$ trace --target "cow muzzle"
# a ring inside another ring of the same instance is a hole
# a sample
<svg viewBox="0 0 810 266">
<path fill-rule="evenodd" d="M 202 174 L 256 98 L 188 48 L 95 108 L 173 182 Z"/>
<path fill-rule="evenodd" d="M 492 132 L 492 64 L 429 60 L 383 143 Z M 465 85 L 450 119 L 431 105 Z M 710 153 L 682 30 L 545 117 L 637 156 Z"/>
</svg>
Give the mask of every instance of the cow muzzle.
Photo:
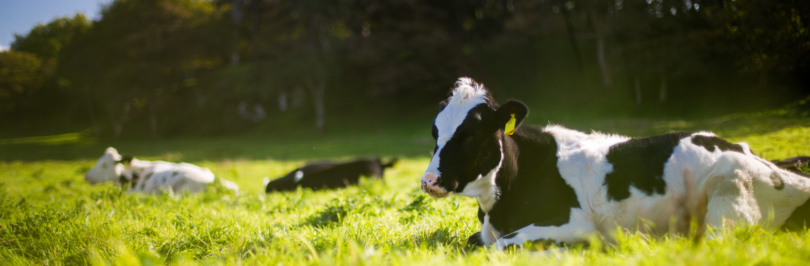
<svg viewBox="0 0 810 266">
<path fill-rule="evenodd" d="M 431 197 L 436 198 L 441 198 L 445 197 L 450 193 L 445 189 L 438 185 L 439 181 L 438 175 L 431 173 L 425 173 L 421 180 L 421 187 L 424 193 L 428 193 Z"/>
</svg>

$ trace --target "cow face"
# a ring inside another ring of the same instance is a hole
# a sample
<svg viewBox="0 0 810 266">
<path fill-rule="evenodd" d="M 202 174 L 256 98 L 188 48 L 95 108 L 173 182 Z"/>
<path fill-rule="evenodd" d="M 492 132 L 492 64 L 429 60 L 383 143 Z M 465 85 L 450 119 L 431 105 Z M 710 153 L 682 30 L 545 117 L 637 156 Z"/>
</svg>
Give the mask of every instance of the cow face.
<svg viewBox="0 0 810 266">
<path fill-rule="evenodd" d="M 476 191 L 477 183 L 483 182 L 492 183 L 503 159 L 503 149 L 504 127 L 514 113 L 517 126 L 528 113 L 526 106 L 519 102 L 510 101 L 499 107 L 492 98 L 488 91 L 481 85 L 468 78 L 460 78 L 452 92 L 452 96 L 441 105 L 442 109 L 434 121 L 432 131 L 436 144 L 431 161 L 421 180 L 422 190 L 435 198 L 445 197 L 451 192 L 469 196 L 478 196 L 481 191 Z"/>
<path fill-rule="evenodd" d="M 85 174 L 85 180 L 92 184 L 109 181 L 118 181 L 124 170 L 124 166 L 122 163 L 122 157 L 115 148 L 110 147 L 106 149 L 103 155 L 97 162 L 94 167 Z M 130 161 L 131 157 L 127 156 Z"/>
</svg>

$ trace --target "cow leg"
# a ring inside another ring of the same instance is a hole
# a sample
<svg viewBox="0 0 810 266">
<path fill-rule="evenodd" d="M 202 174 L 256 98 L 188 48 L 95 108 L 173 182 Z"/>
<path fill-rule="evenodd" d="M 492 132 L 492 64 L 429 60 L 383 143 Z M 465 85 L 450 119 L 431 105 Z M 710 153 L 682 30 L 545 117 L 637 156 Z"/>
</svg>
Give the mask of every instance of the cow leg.
<svg viewBox="0 0 810 266">
<path fill-rule="evenodd" d="M 754 225 L 763 217 L 753 192 L 755 180 L 758 176 L 759 162 L 748 158 L 742 154 L 728 152 L 719 157 L 706 179 L 703 187 L 708 197 L 707 211 L 705 219 L 707 226 L 714 228 L 730 227 L 738 224 L 743 225 Z"/>
<path fill-rule="evenodd" d="M 484 246 L 484 243 L 481 237 L 481 232 L 476 232 L 468 238 L 467 242 L 467 246 L 471 248 L 475 248 Z"/>
<path fill-rule="evenodd" d="M 530 225 L 508 234 L 501 237 L 493 244 L 493 249 L 502 250 L 506 247 L 513 245 L 521 245 L 528 241 L 534 242 L 539 241 L 551 241 L 557 243 L 574 243 L 587 241 L 587 237 L 591 234 L 597 232 L 591 223 L 586 219 L 583 211 L 575 207 L 571 212 L 570 218 L 568 223 L 558 226 L 542 226 Z"/>
</svg>

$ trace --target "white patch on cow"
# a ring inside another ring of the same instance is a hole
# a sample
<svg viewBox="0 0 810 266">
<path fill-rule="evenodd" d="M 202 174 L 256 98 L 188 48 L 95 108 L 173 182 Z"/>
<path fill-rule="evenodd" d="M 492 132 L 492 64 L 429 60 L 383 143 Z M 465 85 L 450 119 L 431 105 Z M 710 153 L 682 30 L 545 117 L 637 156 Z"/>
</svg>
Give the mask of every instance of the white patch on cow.
<svg viewBox="0 0 810 266">
<path fill-rule="evenodd" d="M 296 183 L 303 179 L 304 175 L 303 171 L 299 171 L 301 170 L 297 171 L 296 172 L 294 178 L 294 180 Z"/>
<path fill-rule="evenodd" d="M 500 159 L 496 167 L 485 175 L 479 175 L 477 179 L 467 184 L 459 195 L 471 197 L 475 197 L 478 201 L 479 205 L 485 213 L 492 209 L 493 206 L 497 200 L 497 187 L 495 184 L 495 179 L 499 170 L 501 168 L 504 157 L 502 142 L 499 140 Z"/>
<path fill-rule="evenodd" d="M 751 156 L 755 156 L 751 151 L 750 146 L 745 142 L 738 142 L 737 144 L 741 146 L 743 150 L 743 152 L 747 155 Z"/>
<path fill-rule="evenodd" d="M 484 218 L 484 223 L 483 221 L 480 233 L 481 231 L 481 238 L 482 242 L 486 245 L 489 245 L 495 242 L 501 235 L 501 233 L 494 228 L 490 222 L 490 218 L 489 215 L 485 215 Z"/>
<path fill-rule="evenodd" d="M 483 85 L 474 83 L 471 78 L 460 78 L 456 83 L 446 107 L 437 116 L 434 124 L 438 130 L 437 146 L 438 148 L 434 154 L 428 167 L 424 173 L 433 173 L 440 177 L 442 175 L 438 169 L 440 161 L 441 150 L 452 137 L 457 129 L 463 122 L 470 110 L 480 104 L 486 103 L 487 96 L 487 92 Z"/>
</svg>

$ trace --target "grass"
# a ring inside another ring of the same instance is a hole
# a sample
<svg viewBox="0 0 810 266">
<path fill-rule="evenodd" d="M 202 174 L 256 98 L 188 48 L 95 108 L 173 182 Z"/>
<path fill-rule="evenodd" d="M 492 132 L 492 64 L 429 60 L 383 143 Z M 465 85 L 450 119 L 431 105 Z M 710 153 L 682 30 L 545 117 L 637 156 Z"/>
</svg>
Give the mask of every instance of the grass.
<svg viewBox="0 0 810 266">
<path fill-rule="evenodd" d="M 586 264 L 607 265 L 732 265 L 803 264 L 810 259 L 810 232 L 766 232 L 757 227 L 746 227 L 724 232 L 721 238 L 696 242 L 680 236 L 652 239 L 642 235 L 617 232 L 617 243 L 594 242 L 590 247 L 538 253 L 536 247 L 499 252 L 482 249 L 468 249 L 464 244 L 469 235 L 479 230 L 474 199 L 458 197 L 437 200 L 429 198 L 419 190 L 417 180 L 428 162 L 427 152 L 432 144 L 417 130 L 383 130 L 378 132 L 292 138 L 274 142 L 257 137 L 101 143 L 83 134 L 0 140 L 0 261 L 9 265 L 242 265 L 526 265 L 549 264 L 572 265 Z M 810 118 L 792 109 L 767 112 L 696 120 L 602 120 L 566 124 L 581 130 L 593 129 L 637 136 L 679 130 L 712 130 L 735 141 L 746 141 L 759 154 L 769 160 L 810 153 Z M 108 144 L 140 158 L 188 161 L 211 169 L 218 177 L 235 181 L 243 192 L 237 196 L 218 186 L 210 186 L 205 193 L 174 198 L 168 195 L 146 196 L 123 193 L 113 184 L 91 186 L 82 181 L 82 176 Z M 385 180 L 363 180 L 360 186 L 330 191 L 299 190 L 294 192 L 265 194 L 261 185 L 261 178 L 281 176 L 307 160 L 366 155 L 401 156 L 401 164 L 386 173 Z"/>
</svg>

